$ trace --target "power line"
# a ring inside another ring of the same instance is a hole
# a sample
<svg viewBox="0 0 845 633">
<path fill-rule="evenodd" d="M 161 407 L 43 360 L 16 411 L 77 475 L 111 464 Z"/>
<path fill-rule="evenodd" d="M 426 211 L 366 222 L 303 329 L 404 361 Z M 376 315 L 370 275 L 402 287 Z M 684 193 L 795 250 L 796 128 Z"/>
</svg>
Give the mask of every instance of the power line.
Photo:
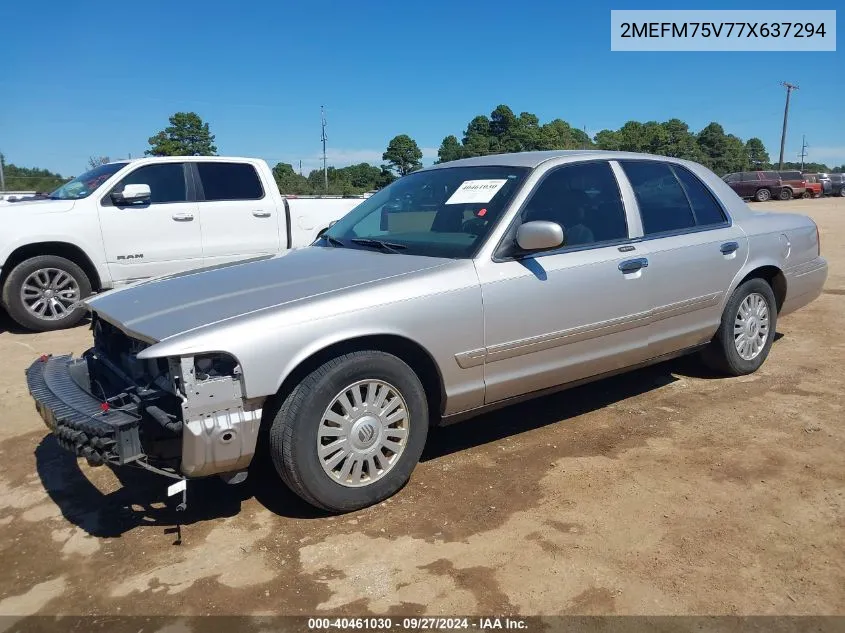
<svg viewBox="0 0 845 633">
<path fill-rule="evenodd" d="M 781 85 L 787 88 L 782 133 L 779 158 L 779 170 L 783 169 L 785 141 L 786 141 L 787 125 L 790 97 L 792 91 L 799 88 L 797 85 L 786 82 L 781 82 Z"/>
</svg>

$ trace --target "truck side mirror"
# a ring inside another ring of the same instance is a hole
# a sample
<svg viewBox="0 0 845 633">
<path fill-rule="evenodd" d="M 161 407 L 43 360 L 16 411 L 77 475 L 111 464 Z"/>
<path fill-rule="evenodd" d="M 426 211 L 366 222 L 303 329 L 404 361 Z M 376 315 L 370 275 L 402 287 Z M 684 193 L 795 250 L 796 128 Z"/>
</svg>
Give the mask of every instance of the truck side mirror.
<svg viewBox="0 0 845 633">
<path fill-rule="evenodd" d="M 126 184 L 122 192 L 112 192 L 110 197 L 115 205 L 121 205 L 132 204 L 142 202 L 149 202 L 151 195 L 151 191 L 149 185 L 145 184 Z"/>
</svg>

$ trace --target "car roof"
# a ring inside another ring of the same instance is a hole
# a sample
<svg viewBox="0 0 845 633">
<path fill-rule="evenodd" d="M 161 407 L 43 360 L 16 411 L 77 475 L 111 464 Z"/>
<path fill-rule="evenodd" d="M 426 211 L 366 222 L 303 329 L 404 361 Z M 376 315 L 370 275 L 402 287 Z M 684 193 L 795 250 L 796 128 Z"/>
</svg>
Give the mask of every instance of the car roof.
<svg viewBox="0 0 845 633">
<path fill-rule="evenodd" d="M 664 156 L 641 153 L 603 150 L 585 150 L 557 150 L 496 154 L 455 160 L 444 163 L 439 163 L 426 168 L 425 170 L 452 167 L 491 166 L 522 167 L 534 168 L 545 162 L 556 159 L 565 158 L 603 159 L 608 160 L 631 158 L 648 158 L 656 160 L 679 160 Z"/>
</svg>

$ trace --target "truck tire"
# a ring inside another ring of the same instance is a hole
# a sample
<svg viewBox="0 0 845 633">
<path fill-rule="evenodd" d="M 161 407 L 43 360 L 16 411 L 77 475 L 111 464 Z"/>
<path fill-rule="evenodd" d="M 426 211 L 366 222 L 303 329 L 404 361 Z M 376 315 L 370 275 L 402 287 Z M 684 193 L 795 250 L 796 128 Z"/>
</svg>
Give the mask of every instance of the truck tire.
<svg viewBox="0 0 845 633">
<path fill-rule="evenodd" d="M 782 201 L 786 201 L 792 199 L 793 195 L 792 188 L 784 187 L 781 191 L 778 198 Z"/>
<path fill-rule="evenodd" d="M 812 193 L 808 190 L 807 190 L 802 194 L 802 198 L 805 199 L 809 199 L 812 197 Z"/>
<path fill-rule="evenodd" d="M 92 291 L 90 280 L 83 270 L 75 263 L 65 258 L 52 255 L 31 257 L 16 265 L 9 274 L 2 289 L 2 299 L 8 313 L 18 324 L 27 329 L 35 331 L 44 331 L 64 329 L 77 324 L 86 315 L 86 309 L 78 305 L 79 301 L 90 295 Z"/>
<path fill-rule="evenodd" d="M 429 424 L 427 400 L 423 385 L 414 371 L 402 360 L 388 353 L 368 350 L 344 354 L 328 361 L 308 374 L 290 393 L 278 409 L 269 431 L 270 452 L 276 470 L 283 480 L 297 495 L 316 507 L 333 512 L 349 512 L 377 503 L 391 496 L 404 486 L 420 458 L 426 440 Z"/>
<path fill-rule="evenodd" d="M 708 347 L 702 351 L 703 361 L 712 369 L 731 376 L 738 376 L 753 373 L 761 366 L 767 357 L 774 339 L 777 322 L 777 310 L 775 297 L 771 287 L 764 279 L 754 278 L 743 283 L 735 290 L 724 309 L 719 329 Z"/>
<path fill-rule="evenodd" d="M 754 198 L 757 202 L 763 202 L 767 201 L 771 199 L 771 191 L 766 188 L 762 188 L 756 191 Z"/>
</svg>

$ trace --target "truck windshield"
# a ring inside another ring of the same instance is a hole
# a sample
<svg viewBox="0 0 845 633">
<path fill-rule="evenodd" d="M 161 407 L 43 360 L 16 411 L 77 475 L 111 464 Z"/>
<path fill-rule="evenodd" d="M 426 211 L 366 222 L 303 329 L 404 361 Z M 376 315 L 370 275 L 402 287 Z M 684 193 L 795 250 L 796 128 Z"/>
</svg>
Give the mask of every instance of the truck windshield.
<svg viewBox="0 0 845 633">
<path fill-rule="evenodd" d="M 367 199 L 332 226 L 325 234 L 320 244 L 359 249 L 378 249 L 386 253 L 400 253 L 438 257 L 459 258 L 472 257 L 501 217 L 510 201 L 530 170 L 522 167 L 487 166 L 441 168 L 412 173 L 401 178 Z"/>
<path fill-rule="evenodd" d="M 49 199 L 70 200 L 75 200 L 85 198 L 95 191 L 99 186 L 119 170 L 126 166 L 127 162 L 120 162 L 101 165 L 76 177 L 63 185 L 51 193 Z"/>
</svg>

